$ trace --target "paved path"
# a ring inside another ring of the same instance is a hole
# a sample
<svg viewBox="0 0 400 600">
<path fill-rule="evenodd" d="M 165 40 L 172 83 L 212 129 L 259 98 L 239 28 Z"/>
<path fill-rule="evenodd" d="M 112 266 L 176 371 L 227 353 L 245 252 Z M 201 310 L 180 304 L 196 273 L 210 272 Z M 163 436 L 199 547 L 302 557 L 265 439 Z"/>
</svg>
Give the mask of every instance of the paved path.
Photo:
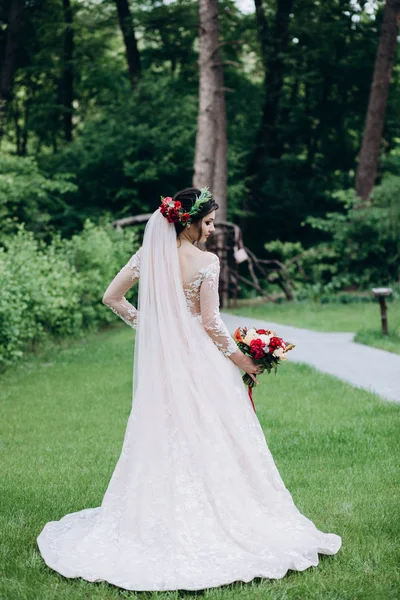
<svg viewBox="0 0 400 600">
<path fill-rule="evenodd" d="M 400 355 L 353 342 L 354 333 L 334 333 L 318 332 L 299 328 L 221 312 L 221 315 L 231 334 L 239 325 L 253 326 L 260 328 L 267 326 L 276 331 L 286 340 L 296 344 L 296 348 L 290 355 L 291 362 L 300 362 L 308 364 L 323 372 L 328 373 L 347 381 L 354 385 L 379 394 L 384 399 L 400 403 Z"/>
</svg>

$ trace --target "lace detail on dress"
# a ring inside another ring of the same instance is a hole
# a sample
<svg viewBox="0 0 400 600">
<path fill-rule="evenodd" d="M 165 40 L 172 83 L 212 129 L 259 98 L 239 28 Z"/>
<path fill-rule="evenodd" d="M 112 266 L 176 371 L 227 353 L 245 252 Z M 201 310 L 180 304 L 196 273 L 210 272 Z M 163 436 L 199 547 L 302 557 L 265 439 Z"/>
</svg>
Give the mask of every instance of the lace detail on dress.
<svg viewBox="0 0 400 600">
<path fill-rule="evenodd" d="M 140 312 L 123 297 L 121 300 L 117 300 L 115 304 L 108 304 L 109 308 L 118 316 L 128 325 L 135 330 L 137 328 L 138 320 L 138 313 Z M 121 307 L 118 310 L 117 306 Z M 106 302 L 103 303 L 107 304 Z"/>
<path fill-rule="evenodd" d="M 231 337 L 229 333 L 227 335 L 227 329 L 220 316 L 219 312 L 219 308 L 215 308 L 213 318 L 210 324 L 204 325 L 204 327 L 209 335 L 213 338 L 213 340 L 217 347 L 221 350 L 224 355 L 229 357 L 232 353 L 236 352 L 237 348 L 235 341 Z M 229 339 L 226 339 L 228 335 Z"/>
<path fill-rule="evenodd" d="M 128 325 L 135 330 L 138 324 L 139 312 L 125 297 L 124 295 L 134 284 L 140 278 L 140 263 L 141 247 L 120 270 L 108 287 L 104 294 L 102 301 L 118 316 Z"/>
<path fill-rule="evenodd" d="M 220 262 L 217 255 L 212 255 L 212 262 L 202 269 L 202 280 L 199 293 L 200 301 L 200 305 L 203 327 L 211 338 L 214 343 L 223 354 L 228 357 L 238 350 L 235 342 L 230 335 L 228 330 L 220 317 L 219 306 L 220 304 L 218 290 L 220 267 Z"/>
<path fill-rule="evenodd" d="M 139 279 L 140 275 L 140 260 L 141 252 L 142 248 L 140 247 L 138 251 L 132 256 L 128 262 L 123 268 L 127 268 L 131 270 L 131 276 L 133 281 Z"/>
<path fill-rule="evenodd" d="M 200 305 L 200 288 L 203 278 L 204 268 L 201 268 L 198 272 L 194 279 L 190 283 L 184 284 L 183 290 L 185 295 L 186 304 L 190 313 L 194 316 L 201 316 Z"/>
</svg>

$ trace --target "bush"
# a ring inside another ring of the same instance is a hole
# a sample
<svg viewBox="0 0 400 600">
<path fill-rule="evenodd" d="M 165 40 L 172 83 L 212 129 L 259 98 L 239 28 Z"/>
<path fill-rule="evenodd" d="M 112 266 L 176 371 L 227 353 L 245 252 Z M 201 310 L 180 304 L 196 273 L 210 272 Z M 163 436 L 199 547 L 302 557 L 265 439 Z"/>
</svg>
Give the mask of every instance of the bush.
<svg viewBox="0 0 400 600">
<path fill-rule="evenodd" d="M 322 297 L 329 297 L 341 290 L 356 290 L 389 285 L 393 286 L 400 276 L 400 176 L 389 174 L 374 189 L 369 202 L 363 204 L 356 196 L 353 190 L 346 190 L 334 193 L 333 197 L 343 205 L 343 212 L 328 213 L 324 218 L 308 217 L 304 223 L 322 232 L 328 240 L 305 249 L 300 242 L 283 242 L 277 240 L 263 244 L 271 258 L 279 259 L 285 266 L 296 292 L 297 299 L 308 298 L 320 301 Z"/>
<path fill-rule="evenodd" d="M 64 247 L 69 264 L 76 270 L 80 284 L 80 310 L 82 318 L 82 325 L 84 329 L 95 329 L 100 324 L 115 321 L 115 317 L 111 311 L 102 304 L 101 299 L 106 288 L 113 277 L 139 247 L 136 232 L 132 229 L 126 229 L 121 233 L 110 226 L 98 225 L 93 224 L 90 220 L 86 220 L 82 233 L 73 235 L 71 239 L 61 243 L 61 247 Z"/>
<path fill-rule="evenodd" d="M 309 217 L 306 222 L 315 228 L 327 233 L 332 240 L 328 243 L 320 245 L 321 249 L 328 246 L 333 249 L 334 269 L 332 279 L 344 286 L 370 287 L 374 285 L 388 285 L 394 281 L 398 281 L 400 276 L 400 177 L 389 175 L 374 190 L 369 202 L 362 203 L 352 190 L 346 190 L 333 194 L 344 205 L 345 213 L 328 213 L 324 219 Z"/>
<path fill-rule="evenodd" d="M 76 185 L 69 181 L 71 176 L 64 173 L 56 175 L 51 178 L 42 173 L 39 169 L 37 164 L 33 158 L 12 156 L 5 154 L 0 154 L 0 235 L 3 240 L 6 234 L 15 233 L 18 224 L 25 223 L 27 228 L 35 232 L 37 237 L 44 237 L 50 232 L 55 230 L 56 223 L 68 215 L 69 209 L 64 197 L 69 193 L 77 191 Z"/>
<path fill-rule="evenodd" d="M 98 225 L 86 221 L 83 231 L 69 240 L 62 240 L 59 235 L 54 236 L 49 244 L 36 240 L 32 232 L 27 231 L 23 225 L 19 225 L 17 233 L 5 239 L 4 248 L 0 248 L 0 278 L 2 282 L 2 292 L 0 302 L 0 366 L 11 365 L 22 357 L 24 353 L 47 337 L 60 338 L 68 336 L 80 336 L 85 331 L 116 319 L 113 313 L 101 303 L 102 296 L 109 283 L 118 271 L 138 248 L 137 237 L 135 231 L 127 230 L 122 233 L 115 230 L 110 226 Z"/>
</svg>

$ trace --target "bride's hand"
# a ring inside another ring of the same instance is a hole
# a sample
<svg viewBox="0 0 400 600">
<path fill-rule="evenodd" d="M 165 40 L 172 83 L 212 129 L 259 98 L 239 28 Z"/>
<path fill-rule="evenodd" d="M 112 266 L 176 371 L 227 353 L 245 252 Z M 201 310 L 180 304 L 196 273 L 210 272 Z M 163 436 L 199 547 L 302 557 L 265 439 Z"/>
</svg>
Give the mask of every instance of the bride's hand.
<svg viewBox="0 0 400 600">
<path fill-rule="evenodd" d="M 230 357 L 233 362 L 241 369 L 248 373 L 255 383 L 258 384 L 259 382 L 253 374 L 258 374 L 262 372 L 261 366 L 256 363 L 250 356 L 245 354 L 239 350 L 237 352 L 233 353 Z"/>
</svg>

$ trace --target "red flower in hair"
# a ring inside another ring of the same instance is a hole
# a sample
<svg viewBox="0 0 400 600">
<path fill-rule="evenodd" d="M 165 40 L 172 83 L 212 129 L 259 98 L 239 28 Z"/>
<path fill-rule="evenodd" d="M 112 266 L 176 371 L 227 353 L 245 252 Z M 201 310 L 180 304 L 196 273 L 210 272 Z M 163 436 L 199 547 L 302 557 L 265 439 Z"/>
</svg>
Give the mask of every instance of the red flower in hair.
<svg viewBox="0 0 400 600">
<path fill-rule="evenodd" d="M 267 334 L 267 330 L 263 329 L 256 329 L 256 332 L 259 334 Z"/>
<path fill-rule="evenodd" d="M 180 222 L 185 225 L 191 219 L 191 215 L 182 207 L 182 203 L 178 200 L 174 200 L 170 197 L 166 197 L 162 199 L 159 209 L 162 215 L 166 218 L 169 223 L 175 223 Z"/>
<path fill-rule="evenodd" d="M 179 220 L 179 215 L 178 211 L 174 208 L 171 208 L 168 213 L 168 221 L 172 223 L 178 222 Z"/>
</svg>

